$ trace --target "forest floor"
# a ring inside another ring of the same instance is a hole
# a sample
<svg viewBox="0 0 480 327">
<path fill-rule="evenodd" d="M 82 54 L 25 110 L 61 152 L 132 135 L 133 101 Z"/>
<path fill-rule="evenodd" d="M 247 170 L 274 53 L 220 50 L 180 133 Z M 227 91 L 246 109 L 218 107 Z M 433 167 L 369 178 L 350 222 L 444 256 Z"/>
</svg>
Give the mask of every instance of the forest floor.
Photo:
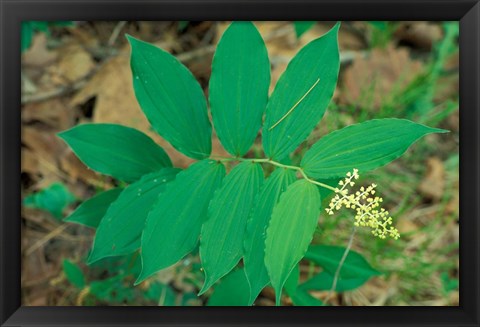
<svg viewBox="0 0 480 327">
<path fill-rule="evenodd" d="M 46 32 L 35 32 L 30 48 L 22 54 L 22 195 L 25 204 L 22 209 L 22 300 L 24 305 L 202 305 L 205 299 L 196 297 L 201 275 L 173 268 L 161 272 L 158 277 L 161 286 L 147 290 L 146 284 L 134 289 L 131 276 L 116 278 L 113 271 L 131 270 L 135 256 L 122 261 L 108 260 L 89 268 L 85 262 L 94 234 L 94 230 L 61 221 L 79 204 L 99 192 L 117 185 L 117 181 L 87 169 L 55 134 L 83 122 L 116 123 L 136 128 L 148 134 L 166 150 L 175 166 L 184 168 L 194 161 L 177 152 L 152 130 L 135 99 L 129 62 L 130 51 L 124 33 L 155 44 L 174 54 L 193 72 L 207 94 L 212 56 L 219 38 L 228 24 L 223 22 L 75 22 L 69 26 L 49 26 Z M 433 306 L 458 305 L 459 233 L 459 122 L 458 101 L 459 91 L 458 28 L 439 22 L 407 22 L 389 23 L 345 22 L 340 29 L 339 40 L 342 62 L 337 90 L 324 118 L 306 142 L 309 146 L 330 131 L 368 119 L 390 117 L 405 118 L 434 127 L 449 129 L 449 134 L 430 135 L 410 148 L 402 158 L 362 177 L 362 181 L 377 184 L 402 236 L 398 241 L 374 239 L 368 232 L 360 231 L 355 239 L 353 248 L 367 258 L 372 266 L 383 273 L 356 290 L 336 295 L 331 302 L 336 305 L 400 305 Z M 288 63 L 301 47 L 328 31 L 332 23 L 317 23 L 300 37 L 296 37 L 293 22 L 261 22 L 256 25 L 266 41 L 272 66 L 271 90 Z M 333 218 L 323 215 L 313 241 L 324 244 L 346 246 L 354 217 L 344 214 Z M 99 289 L 95 297 L 68 281 L 64 270 L 65 260 L 79 266 L 90 286 Z M 257 301 L 256 305 L 274 305 L 273 290 L 266 288 Z M 301 279 L 311 276 L 319 269 L 305 262 L 301 266 Z M 217 138 L 213 142 L 213 154 L 226 155 Z M 258 141 L 249 155 L 254 156 L 261 152 Z M 291 157 L 297 163 L 305 146 Z M 325 298 L 327 291 L 311 294 L 320 299 Z M 198 264 L 198 258 L 191 256 L 186 259 Z M 287 297 L 284 304 L 291 303 Z"/>
</svg>

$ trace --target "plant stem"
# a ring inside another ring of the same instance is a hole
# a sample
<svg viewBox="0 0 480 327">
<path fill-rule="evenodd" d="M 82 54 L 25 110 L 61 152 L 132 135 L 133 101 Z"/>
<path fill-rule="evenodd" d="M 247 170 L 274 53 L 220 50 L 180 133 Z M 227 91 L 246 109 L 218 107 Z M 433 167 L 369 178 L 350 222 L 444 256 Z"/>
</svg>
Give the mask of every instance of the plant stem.
<svg viewBox="0 0 480 327">
<path fill-rule="evenodd" d="M 311 183 L 330 190 L 335 191 L 335 188 L 323 183 L 314 180 L 308 177 L 305 173 L 301 167 L 289 165 L 282 164 L 273 160 L 265 158 L 252 158 L 230 157 L 219 157 L 217 158 L 211 157 L 212 160 L 217 160 L 221 162 L 238 161 L 248 161 L 258 163 L 264 163 L 287 169 L 298 171 L 302 176 L 306 180 Z"/>
<path fill-rule="evenodd" d="M 334 277 L 331 289 L 330 290 L 327 297 L 324 302 L 326 304 L 331 297 L 336 288 L 340 273 L 342 267 L 345 261 L 352 246 L 354 237 L 357 229 L 357 226 L 354 225 L 351 232 L 347 247 L 346 248 L 340 261 L 336 271 Z"/>
</svg>

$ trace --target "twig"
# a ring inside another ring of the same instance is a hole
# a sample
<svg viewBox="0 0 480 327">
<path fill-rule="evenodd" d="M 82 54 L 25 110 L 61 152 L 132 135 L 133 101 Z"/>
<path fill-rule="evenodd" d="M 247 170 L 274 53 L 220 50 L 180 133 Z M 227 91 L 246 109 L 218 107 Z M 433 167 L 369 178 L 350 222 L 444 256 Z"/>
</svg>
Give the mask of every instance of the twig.
<svg viewBox="0 0 480 327">
<path fill-rule="evenodd" d="M 26 254 L 27 256 L 31 254 L 43 245 L 49 241 L 62 233 L 68 226 L 68 224 L 62 224 L 39 240 L 26 250 Z"/>
<path fill-rule="evenodd" d="M 340 273 L 342 267 L 347 257 L 353 243 L 353 241 L 357 228 L 357 226 L 353 226 L 351 234 L 348 243 L 347 248 L 346 248 L 340 261 L 336 271 L 334 277 L 331 289 L 330 290 L 327 297 L 324 302 L 326 304 L 331 297 L 336 288 Z"/>
<path fill-rule="evenodd" d="M 108 47 L 112 47 L 118 38 L 119 35 L 124 26 L 126 25 L 127 21 L 120 21 L 115 27 L 107 43 Z"/>
<path fill-rule="evenodd" d="M 28 94 L 22 95 L 21 99 L 21 103 L 24 104 L 35 102 L 39 102 L 71 93 L 75 92 L 85 86 L 90 76 L 94 74 L 90 73 L 86 77 L 71 84 L 67 85 L 48 91 L 38 93 L 34 94 Z"/>
<path fill-rule="evenodd" d="M 77 297 L 75 304 L 78 306 L 82 306 L 83 304 L 83 302 L 86 296 L 89 295 L 90 291 L 90 286 L 89 288 L 88 286 L 81 290 Z"/>
</svg>

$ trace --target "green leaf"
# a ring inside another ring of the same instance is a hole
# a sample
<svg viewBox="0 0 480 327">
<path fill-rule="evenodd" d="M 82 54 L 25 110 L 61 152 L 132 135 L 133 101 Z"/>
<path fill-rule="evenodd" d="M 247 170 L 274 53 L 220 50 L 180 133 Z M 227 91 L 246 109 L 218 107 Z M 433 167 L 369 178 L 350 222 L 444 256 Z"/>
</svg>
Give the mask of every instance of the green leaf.
<svg viewBox="0 0 480 327">
<path fill-rule="evenodd" d="M 296 37 L 299 38 L 306 32 L 310 29 L 315 25 L 316 21 L 296 21 L 292 24 L 294 24 L 295 34 L 296 32 Z"/>
<path fill-rule="evenodd" d="M 284 289 L 289 296 L 293 295 L 296 291 L 299 283 L 300 276 L 300 272 L 299 265 L 295 265 L 290 274 L 285 282 L 284 287 Z"/>
<path fill-rule="evenodd" d="M 339 54 L 337 38 L 339 23 L 325 35 L 311 42 L 301 49 L 297 55 L 293 58 L 280 78 L 267 104 L 265 121 L 263 128 L 263 146 L 267 156 L 278 161 L 286 157 L 300 145 L 314 128 L 323 116 L 333 94 L 336 86 L 339 69 Z"/>
<path fill-rule="evenodd" d="M 89 288 L 90 293 L 92 294 L 100 300 L 105 301 L 109 303 L 118 303 L 124 305 L 128 301 L 133 301 L 134 297 L 136 296 L 134 287 L 133 289 L 130 285 L 126 286 L 123 280 L 124 275 L 118 275 L 102 280 L 94 281 L 90 283 Z"/>
<path fill-rule="evenodd" d="M 266 233 L 265 262 L 267 270 L 276 293 L 277 304 L 280 304 L 281 291 L 286 280 L 295 266 L 302 258 L 307 250 L 309 244 L 313 238 L 313 234 L 317 225 L 320 212 L 321 200 L 317 187 L 306 180 L 302 179 L 292 183 L 281 196 L 279 201 L 274 208 L 268 229 Z"/>
<path fill-rule="evenodd" d="M 215 161 L 205 160 L 194 164 L 179 174 L 174 182 L 167 187 L 167 191 L 160 196 L 153 209 L 149 214 L 142 236 L 142 271 L 136 282 L 138 284 L 154 273 L 175 263 L 194 249 L 198 241 L 202 224 L 207 216 L 208 205 L 216 189 L 220 186 L 225 174 L 225 169 L 223 165 Z"/>
<path fill-rule="evenodd" d="M 186 29 L 188 27 L 189 23 L 189 21 L 179 21 L 178 24 L 177 29 L 178 31 L 182 31 Z"/>
<path fill-rule="evenodd" d="M 262 116 L 265 110 L 268 98 L 268 93 L 270 81 L 270 65 L 264 41 L 255 26 L 250 22 L 233 22 L 224 33 L 217 47 L 213 60 L 209 88 L 209 97 L 212 117 L 217 135 L 225 149 L 234 156 L 243 156 L 249 149 L 254 142 L 262 122 Z"/>
<path fill-rule="evenodd" d="M 245 251 L 244 258 L 245 271 L 249 282 L 250 290 L 250 298 L 249 303 L 252 304 L 260 292 L 270 281 L 264 262 L 265 254 L 265 233 L 271 217 L 273 209 L 282 194 L 290 184 L 294 182 L 296 178 L 294 171 L 281 168 L 277 168 L 270 176 L 262 187 L 258 196 L 255 201 L 255 205 L 248 220 L 244 244 Z"/>
<path fill-rule="evenodd" d="M 25 197 L 23 202 L 24 206 L 43 210 L 47 211 L 53 215 L 57 219 L 61 219 L 63 215 L 63 211 L 67 206 L 75 201 L 75 197 L 66 187 L 66 186 L 60 183 L 54 183 L 48 187 L 32 195 Z"/>
<path fill-rule="evenodd" d="M 340 180 L 341 179 L 336 178 L 334 179 L 318 179 L 317 181 L 324 184 L 328 185 L 334 188 L 337 187 Z M 334 191 L 330 189 L 320 186 L 318 186 L 318 189 L 320 193 L 322 200 L 324 200 L 330 196 Z"/>
<path fill-rule="evenodd" d="M 97 228 L 101 220 L 105 215 L 109 207 L 118 197 L 123 190 L 122 188 L 115 188 L 110 190 L 102 192 L 87 200 L 80 204 L 74 212 L 64 220 L 67 222 L 77 223 L 85 226 L 93 228 Z"/>
<path fill-rule="evenodd" d="M 320 245 L 311 245 L 305 256 L 305 258 L 316 263 L 326 270 L 330 275 L 335 275 L 337 269 L 341 259 L 345 251 L 344 247 Z M 381 273 L 370 266 L 366 260 L 358 253 L 352 250 L 350 250 L 341 268 L 339 276 L 343 279 L 348 279 L 369 278 L 377 275 L 381 275 Z"/>
<path fill-rule="evenodd" d="M 386 21 L 367 21 L 368 24 L 373 27 L 381 31 L 386 31 L 388 28 L 388 22 Z"/>
<path fill-rule="evenodd" d="M 84 288 L 86 284 L 85 279 L 85 277 L 82 271 L 78 265 L 66 259 L 63 262 L 63 271 L 67 279 L 71 284 L 80 289 Z"/>
<path fill-rule="evenodd" d="M 25 21 L 21 23 L 21 52 L 23 52 L 29 49 L 31 45 L 34 33 L 34 30 L 32 26 L 32 23 L 28 21 Z"/>
<path fill-rule="evenodd" d="M 284 288 L 286 292 L 290 297 L 294 305 L 299 306 L 324 306 L 323 302 L 317 299 L 312 296 L 304 289 L 298 287 L 299 280 L 300 274 L 299 266 L 296 265 L 288 278 L 285 283 Z"/>
<path fill-rule="evenodd" d="M 299 286 L 300 289 L 305 290 L 317 290 L 321 291 L 325 290 L 329 290 L 333 287 L 334 275 L 326 271 L 322 271 L 322 272 L 314 276 Z M 337 281 L 335 291 L 339 292 L 343 292 L 352 290 L 357 288 L 361 286 L 368 281 L 368 278 L 348 278 L 350 279 L 339 278 Z"/>
<path fill-rule="evenodd" d="M 136 39 L 130 36 L 126 36 L 131 46 L 131 66 L 133 78 L 133 85 L 136 97 L 144 113 L 154 129 L 174 147 L 179 151 L 192 158 L 201 159 L 208 157 L 211 151 L 211 126 L 207 113 L 207 106 L 205 97 L 201 87 L 189 70 L 172 55 L 153 45 Z"/>
<path fill-rule="evenodd" d="M 297 288 L 296 292 L 291 297 L 293 304 L 297 306 L 324 306 L 325 304 L 320 300 L 316 298 L 309 294 L 306 290 L 299 288 Z"/>
<path fill-rule="evenodd" d="M 412 122 L 408 120 L 391 118 L 392 119 L 377 119 L 349 126 L 326 135 L 313 145 L 307 152 L 301 162 L 301 167 L 308 176 L 316 179 L 342 177 L 354 168 L 358 169 L 360 173 L 368 171 L 382 166 L 401 156 L 408 148 L 412 144 L 421 137 L 431 133 L 445 133 L 445 130 L 432 128 Z"/>
<path fill-rule="evenodd" d="M 155 302 L 159 306 L 175 306 L 176 302 L 176 294 L 169 285 L 167 285 L 157 282 L 149 284 L 147 291 L 145 293 L 145 298 Z"/>
<path fill-rule="evenodd" d="M 137 180 L 144 175 L 158 170 L 165 167 L 172 167 L 171 162 L 165 151 L 150 138 L 138 130 L 120 125 L 112 124 L 83 124 L 58 134 L 72 149 L 75 154 L 91 169 L 127 182 L 132 182 Z"/>
<path fill-rule="evenodd" d="M 249 306 L 249 288 L 244 269 L 238 269 L 231 272 L 221 279 L 219 283 L 214 287 L 214 291 L 207 302 L 207 306 Z"/>
<path fill-rule="evenodd" d="M 259 164 L 246 161 L 236 165 L 225 179 L 221 187 L 215 194 L 208 209 L 208 218 L 202 227 L 200 247 L 200 256 L 205 274 L 205 283 L 199 294 L 202 294 L 218 280 L 235 267 L 243 255 L 243 244 L 247 220 L 264 178 L 262 169 Z"/>
<path fill-rule="evenodd" d="M 116 201 L 111 204 L 105 215 L 101 220 L 96 232 L 92 250 L 87 263 L 90 264 L 104 257 L 125 255 L 133 252 L 140 247 L 140 237 L 148 214 L 156 202 L 158 197 L 165 189 L 166 184 L 174 179 L 179 170 L 174 168 L 165 168 L 161 170 L 144 176 L 139 181 L 127 186 L 119 196 Z"/>
</svg>

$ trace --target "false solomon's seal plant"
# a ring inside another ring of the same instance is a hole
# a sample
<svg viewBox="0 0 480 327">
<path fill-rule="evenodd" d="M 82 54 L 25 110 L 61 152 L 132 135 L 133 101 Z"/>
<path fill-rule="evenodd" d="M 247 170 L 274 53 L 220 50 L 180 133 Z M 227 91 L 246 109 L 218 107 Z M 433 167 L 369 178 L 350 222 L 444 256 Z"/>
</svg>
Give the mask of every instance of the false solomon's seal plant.
<svg viewBox="0 0 480 327">
<path fill-rule="evenodd" d="M 304 46 L 291 61 L 269 97 L 270 65 L 265 44 L 255 26 L 249 22 L 233 22 L 225 32 L 218 45 L 213 60 L 208 100 L 212 118 L 219 140 L 231 157 L 220 158 L 211 156 L 212 127 L 208 114 L 208 105 L 201 87 L 189 70 L 170 54 L 152 45 L 129 36 L 133 85 L 138 102 L 154 130 L 180 152 L 198 161 L 183 171 L 174 167 L 165 151 L 144 134 L 134 129 L 114 124 L 82 124 L 59 134 L 81 160 L 91 169 L 128 183 L 127 187 L 106 191 L 83 203 L 68 219 L 97 229 L 88 264 L 107 257 L 126 255 L 136 251 L 141 252 L 142 270 L 134 284 L 140 283 L 160 270 L 175 264 L 198 247 L 205 280 L 199 294 L 207 292 L 214 284 L 240 265 L 248 286 L 241 291 L 247 294 L 247 304 L 252 304 L 262 289 L 269 284 L 275 289 L 278 305 L 284 288 L 295 301 L 297 294 L 288 276 L 298 274 L 298 263 L 304 257 L 321 264 L 333 290 L 348 278 L 362 278 L 362 270 L 348 269 L 354 262 L 365 261 L 357 253 L 341 248 L 317 245 L 309 247 L 322 211 L 328 220 L 338 210 L 352 210 L 352 226 L 370 228 L 375 237 L 397 239 L 400 235 L 392 224 L 392 217 L 381 206 L 382 199 L 376 195 L 377 184 L 353 189 L 360 174 L 385 165 L 403 154 L 412 143 L 427 134 L 446 132 L 402 119 L 377 119 L 349 126 L 322 137 L 306 152 L 299 165 L 291 165 L 289 157 L 309 135 L 322 118 L 335 91 L 339 70 L 338 23 L 328 33 Z M 245 158 L 260 129 L 264 154 L 263 158 Z M 322 209 L 322 197 L 328 197 L 334 194 L 329 205 Z M 343 264 L 346 271 L 339 274 Z M 226 167 L 234 167 L 227 173 Z"/>
</svg>

